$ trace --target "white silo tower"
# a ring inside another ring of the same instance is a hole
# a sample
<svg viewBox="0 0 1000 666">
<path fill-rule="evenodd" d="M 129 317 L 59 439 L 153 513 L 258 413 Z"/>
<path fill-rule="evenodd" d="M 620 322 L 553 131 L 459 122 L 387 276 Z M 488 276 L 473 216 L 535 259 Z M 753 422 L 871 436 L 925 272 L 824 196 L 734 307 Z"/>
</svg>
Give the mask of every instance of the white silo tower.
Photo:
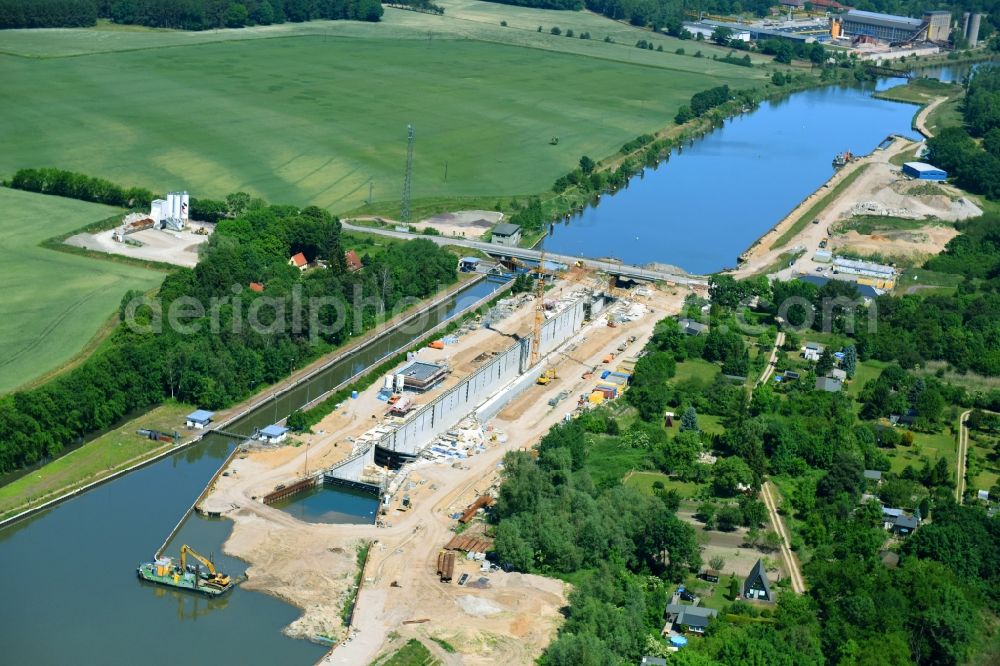
<svg viewBox="0 0 1000 666">
<path fill-rule="evenodd" d="M 187 222 L 189 218 L 189 193 L 185 191 L 181 193 L 180 214 L 180 219 Z"/>
</svg>

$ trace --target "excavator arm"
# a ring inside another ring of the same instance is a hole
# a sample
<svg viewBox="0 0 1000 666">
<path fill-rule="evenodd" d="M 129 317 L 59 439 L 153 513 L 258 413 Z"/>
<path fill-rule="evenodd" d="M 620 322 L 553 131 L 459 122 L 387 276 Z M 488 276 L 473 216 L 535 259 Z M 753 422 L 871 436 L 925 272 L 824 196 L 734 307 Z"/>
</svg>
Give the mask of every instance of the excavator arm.
<svg viewBox="0 0 1000 666">
<path fill-rule="evenodd" d="M 204 565 L 208 570 L 210 574 L 214 576 L 217 573 L 213 563 L 207 558 L 201 555 L 185 544 L 181 548 L 180 554 L 181 560 L 181 568 L 186 570 L 186 559 L 188 554 Z"/>
<path fill-rule="evenodd" d="M 186 558 L 189 555 L 197 560 L 206 567 L 209 573 L 207 580 L 209 584 L 221 587 L 226 587 L 230 584 L 231 580 L 229 576 L 218 572 L 212 562 L 207 558 L 201 555 L 185 544 L 181 548 L 180 554 L 181 564 L 181 569 L 186 571 Z"/>
</svg>

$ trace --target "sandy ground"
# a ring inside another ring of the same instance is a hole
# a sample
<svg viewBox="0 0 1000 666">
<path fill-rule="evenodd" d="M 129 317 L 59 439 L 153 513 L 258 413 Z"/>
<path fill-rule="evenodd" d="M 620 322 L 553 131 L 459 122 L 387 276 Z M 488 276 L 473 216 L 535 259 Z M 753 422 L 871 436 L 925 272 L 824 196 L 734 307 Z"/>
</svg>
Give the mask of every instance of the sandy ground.
<svg viewBox="0 0 1000 666">
<path fill-rule="evenodd" d="M 503 213 L 495 211 L 475 210 L 468 211 L 456 211 L 437 215 L 409 224 L 420 232 L 429 227 L 437 230 L 441 235 L 465 238 L 471 240 L 478 240 L 495 225 L 502 221 L 504 217 Z M 385 217 L 362 216 L 346 221 L 351 222 L 355 221 L 376 220 L 385 224 L 402 224 L 398 221 Z"/>
<path fill-rule="evenodd" d="M 229 476 L 221 477 L 203 506 L 234 519 L 234 530 L 224 549 L 250 563 L 248 587 L 273 594 L 301 608 L 304 614 L 285 630 L 294 637 L 345 636 L 339 615 L 355 566 L 355 547 L 361 540 L 374 540 L 356 610 L 354 632 L 324 659 L 329 664 L 365 664 L 394 643 L 387 635 L 443 638 L 457 648 L 457 654 L 437 654 L 448 664 L 532 663 L 563 622 L 559 609 L 566 604 L 566 588 L 560 581 L 515 573 L 488 573 L 489 586 L 482 590 L 439 582 L 435 575 L 436 555 L 453 534 L 451 514 L 463 510 L 476 496 L 499 483 L 498 464 L 507 451 L 530 447 L 575 404 L 575 395 L 587 391 L 595 381 L 580 378 L 585 367 L 601 365 L 600 359 L 632 335 L 638 337 L 625 354 L 636 353 L 649 337 L 657 319 L 680 310 L 686 290 L 674 289 L 642 298 L 653 311 L 638 320 L 612 328 L 599 318 L 564 346 L 572 352 L 550 357 L 560 377 L 547 386 L 531 386 L 488 425 L 506 434 L 506 441 L 490 441 L 485 452 L 470 457 L 458 467 L 424 464 L 412 471 L 406 487 L 414 508 L 403 514 L 394 501 L 382 527 L 363 525 L 329 525 L 305 523 L 252 499 L 303 473 L 307 447 L 286 447 L 233 460 Z M 346 449 L 345 432 L 374 423 L 368 405 L 384 411 L 386 404 L 370 405 L 363 395 L 351 405 L 354 414 L 338 413 L 322 424 L 327 429 L 308 446 L 311 469 L 333 448 Z M 492 338 L 509 344 L 509 338 L 479 330 L 466 335 L 440 353 L 449 355 L 453 367 L 470 364 Z M 532 309 L 530 302 L 502 324 L 526 334 Z M 474 582 L 480 575 L 477 564 L 461 560 L 455 577 L 466 571 Z M 573 395 L 555 408 L 547 406 L 548 399 L 566 389 Z"/>
<path fill-rule="evenodd" d="M 909 179 L 902 175 L 900 168 L 890 164 L 890 158 L 913 147 L 913 142 L 897 139 L 888 149 L 874 153 L 843 169 L 766 235 L 744 255 L 746 259 L 733 274 L 740 278 L 757 274 L 775 263 L 783 253 L 798 251 L 803 253 L 789 266 L 784 266 L 772 276 L 785 280 L 797 275 L 815 273 L 829 273 L 829 265 L 816 262 L 813 258 L 822 240 L 827 240 L 829 251 L 848 250 L 864 254 L 916 258 L 939 253 L 946 243 L 957 234 L 953 228 L 933 222 L 914 230 L 881 232 L 870 235 L 861 235 L 854 231 L 837 234 L 837 226 L 842 221 L 856 215 L 877 213 L 916 219 L 961 220 L 981 214 L 981 210 L 958 191 L 945 183 L 935 183 L 946 195 L 917 195 L 912 191 L 926 183 Z M 819 224 L 807 224 L 798 235 L 784 246 L 771 250 L 771 245 L 837 183 L 863 164 L 870 165 L 864 173 L 840 194 L 819 216 Z"/>
<path fill-rule="evenodd" d="M 194 267 L 198 262 L 198 247 L 207 241 L 210 236 L 194 234 L 192 229 L 179 232 L 148 229 L 127 235 L 127 238 L 144 243 L 140 248 L 124 243 L 117 242 L 112 239 L 113 229 L 93 234 L 82 233 L 70 237 L 64 242 L 70 245 L 95 251 L 172 264 L 185 267 Z"/>
<path fill-rule="evenodd" d="M 474 210 L 440 214 L 420 221 L 412 225 L 422 232 L 425 227 L 434 228 L 443 235 L 464 237 L 475 240 L 480 238 L 496 224 L 503 220 L 503 213 L 493 211 Z"/>
</svg>

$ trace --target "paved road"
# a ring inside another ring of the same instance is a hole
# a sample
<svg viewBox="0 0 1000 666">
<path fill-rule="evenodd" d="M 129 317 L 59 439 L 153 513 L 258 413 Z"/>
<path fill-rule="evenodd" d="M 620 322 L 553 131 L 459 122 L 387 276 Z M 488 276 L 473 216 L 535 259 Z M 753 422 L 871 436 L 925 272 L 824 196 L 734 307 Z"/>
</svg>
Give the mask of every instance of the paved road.
<svg viewBox="0 0 1000 666">
<path fill-rule="evenodd" d="M 678 284 L 707 286 L 709 280 L 704 277 L 619 263 L 569 255 L 550 253 L 546 252 L 546 259 L 571 266 L 579 261 L 589 268 L 628 277 L 657 281 L 665 281 Z M 369 233 L 406 240 L 421 238 L 429 240 L 439 245 L 455 245 L 478 250 L 494 255 L 501 254 L 521 259 L 538 260 L 542 252 L 533 249 L 499 246 L 494 244 L 446 236 L 431 236 L 358 225 L 342 221 L 342 227 L 349 231 Z"/>
<path fill-rule="evenodd" d="M 964 493 L 966 482 L 966 465 L 968 450 L 968 429 L 966 425 L 966 420 L 969 416 L 972 410 L 967 410 L 960 415 L 956 473 L 955 500 L 959 504 L 963 503 Z"/>
</svg>

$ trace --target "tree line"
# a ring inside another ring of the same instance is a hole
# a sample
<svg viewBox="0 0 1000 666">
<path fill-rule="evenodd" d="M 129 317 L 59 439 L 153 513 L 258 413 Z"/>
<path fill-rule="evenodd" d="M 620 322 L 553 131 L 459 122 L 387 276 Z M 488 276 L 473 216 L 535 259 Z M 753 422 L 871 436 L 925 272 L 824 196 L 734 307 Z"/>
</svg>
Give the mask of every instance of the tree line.
<svg viewBox="0 0 1000 666">
<path fill-rule="evenodd" d="M 200 30 L 311 21 L 319 19 L 332 20 L 342 19 L 368 21 L 379 21 L 384 11 L 379 0 L 241 0 L 237 2 L 230 0 L 33 0 L 27 3 L 20 0 L 0 0 L 0 28 L 80 27 L 94 25 L 98 18 L 105 18 L 117 23 L 189 30 Z"/>
<path fill-rule="evenodd" d="M 963 127 L 947 127 L 927 141 L 929 161 L 949 172 L 959 186 L 972 192 L 982 194 L 992 199 L 1000 199 L 1000 65 L 985 65 L 976 70 L 970 81 L 962 106 Z"/>
<path fill-rule="evenodd" d="M 224 408 L 289 375 L 292 370 L 346 342 L 350 336 L 374 326 L 381 313 L 408 298 L 423 298 L 456 279 L 456 260 L 449 252 L 424 239 L 394 245 L 365 263 L 363 270 L 353 274 L 346 269 L 339 221 L 321 208 L 270 205 L 243 194 L 228 198 L 235 216 L 221 219 L 194 269 L 180 268 L 168 275 L 154 297 L 163 314 L 177 308 L 189 313 L 180 319 L 187 332 L 165 325 L 158 331 L 153 326 L 158 308 L 143 306 L 133 310 L 135 327 L 120 323 L 105 346 L 80 366 L 37 388 L 0 397 L 0 471 L 11 471 L 54 456 L 82 438 L 113 426 L 127 415 L 172 398 L 210 409 Z M 328 299 L 314 314 L 305 311 L 297 328 L 293 323 L 294 314 L 259 299 L 308 303 L 311 297 Z M 328 267 L 302 273 L 288 264 L 288 257 L 300 251 L 311 261 L 322 260 Z M 129 303 L 142 294 L 131 292 L 122 299 L 121 319 L 130 314 Z M 194 298 L 205 310 L 192 312 L 184 304 Z M 251 282 L 264 285 L 262 294 L 248 289 Z M 255 315 L 261 326 L 245 325 Z M 355 306 L 357 292 L 364 298 Z M 214 314 L 209 304 L 219 303 Z"/>
</svg>

